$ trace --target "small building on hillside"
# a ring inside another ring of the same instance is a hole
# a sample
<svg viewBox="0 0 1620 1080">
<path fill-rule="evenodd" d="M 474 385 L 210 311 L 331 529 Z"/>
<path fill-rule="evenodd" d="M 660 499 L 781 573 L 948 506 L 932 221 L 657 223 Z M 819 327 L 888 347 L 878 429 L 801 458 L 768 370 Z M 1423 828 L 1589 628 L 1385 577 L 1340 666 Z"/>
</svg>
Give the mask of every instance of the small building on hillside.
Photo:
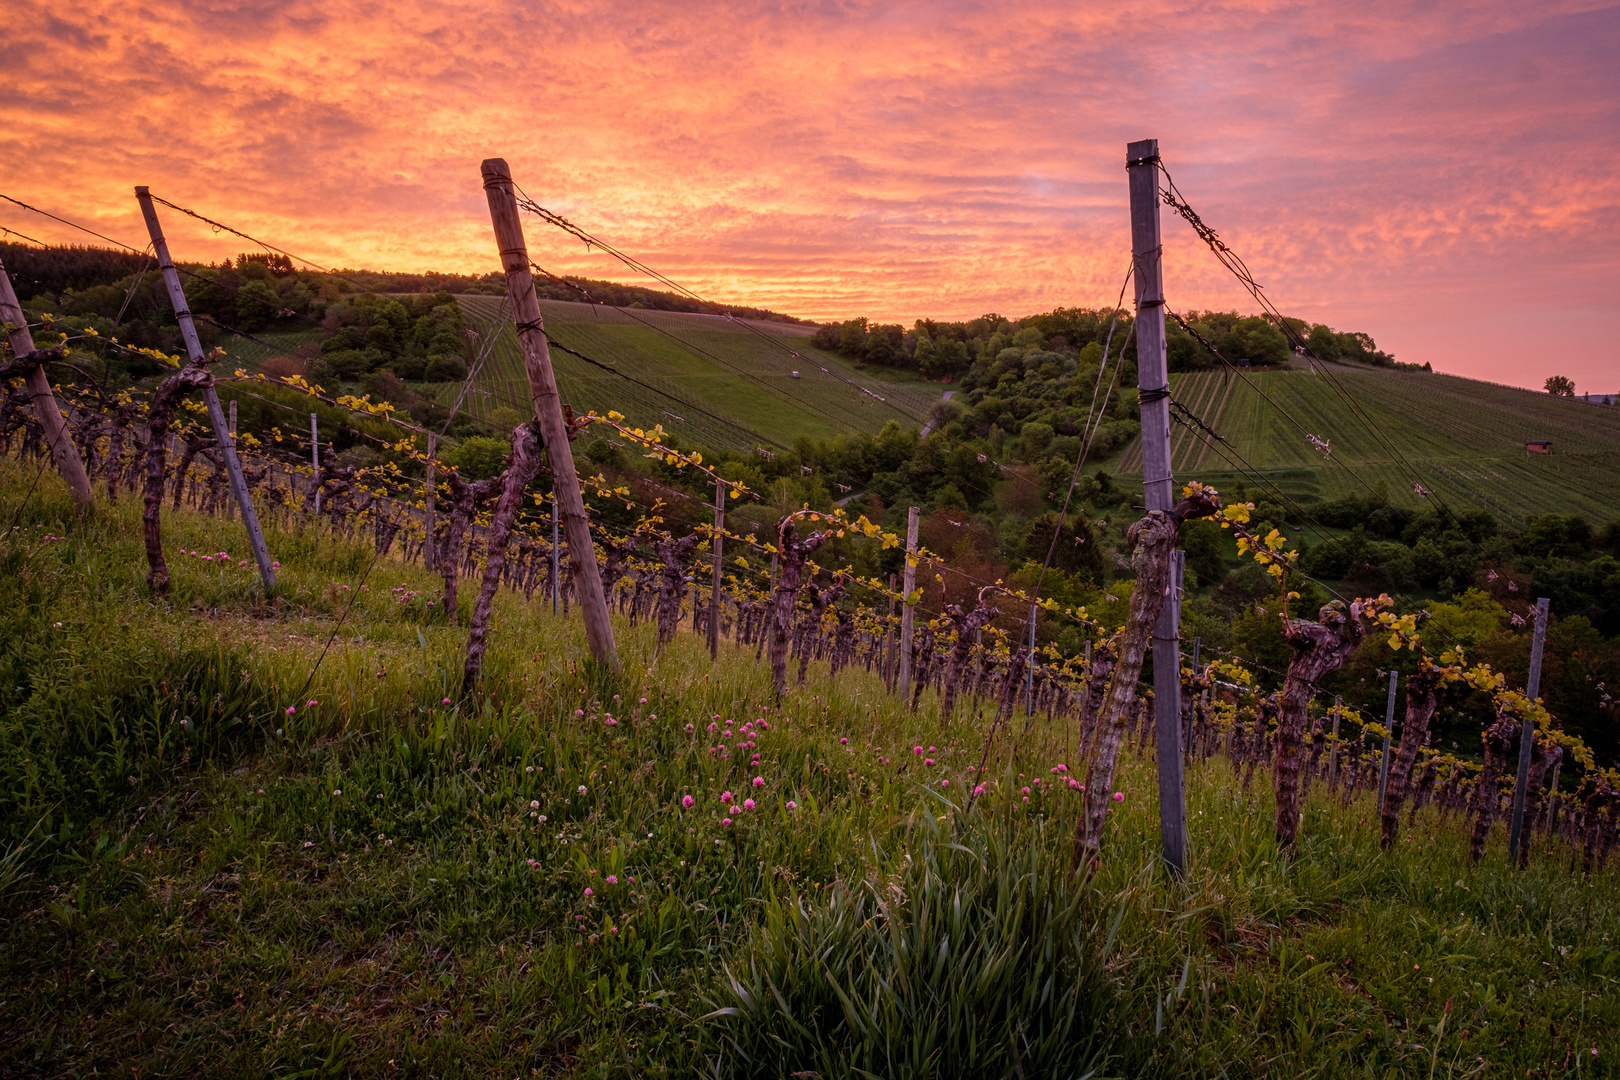
<svg viewBox="0 0 1620 1080">
<path fill-rule="evenodd" d="M 1544 454 L 1551 454 L 1552 440 L 1537 440 L 1535 441 L 1528 441 L 1525 445 L 1527 452 L 1532 452 Z"/>
</svg>

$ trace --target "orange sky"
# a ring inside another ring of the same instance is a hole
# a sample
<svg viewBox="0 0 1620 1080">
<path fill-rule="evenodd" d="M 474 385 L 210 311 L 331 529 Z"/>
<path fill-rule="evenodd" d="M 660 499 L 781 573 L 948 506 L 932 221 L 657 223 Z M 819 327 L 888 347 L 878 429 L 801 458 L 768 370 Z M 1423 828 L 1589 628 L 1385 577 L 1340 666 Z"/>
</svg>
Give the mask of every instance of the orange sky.
<svg viewBox="0 0 1620 1080">
<path fill-rule="evenodd" d="M 1153 135 L 1184 194 L 1241 254 L 1284 311 L 1371 334 L 1400 359 L 1523 386 L 1563 372 L 1584 389 L 1620 392 L 1620 114 L 1620 7 L 1571 2 L 1413 3 L 1003 3 L 459 3 L 239 0 L 140 4 L 14 0 L 0 47 L 0 190 L 123 239 L 145 241 L 129 190 L 135 183 L 327 265 L 484 271 L 498 268 L 477 170 L 483 156 L 504 155 L 529 194 L 707 296 L 815 317 L 960 317 L 1112 303 L 1128 261 L 1124 143 Z M 1254 307 L 1178 220 L 1166 217 L 1166 287 L 1173 307 Z M 632 281 L 614 262 L 534 222 L 529 235 L 534 258 L 552 269 Z M 165 223 L 179 258 L 220 258 L 245 246 L 170 215 Z M 81 238 L 10 206 L 0 224 L 56 243 Z"/>
</svg>

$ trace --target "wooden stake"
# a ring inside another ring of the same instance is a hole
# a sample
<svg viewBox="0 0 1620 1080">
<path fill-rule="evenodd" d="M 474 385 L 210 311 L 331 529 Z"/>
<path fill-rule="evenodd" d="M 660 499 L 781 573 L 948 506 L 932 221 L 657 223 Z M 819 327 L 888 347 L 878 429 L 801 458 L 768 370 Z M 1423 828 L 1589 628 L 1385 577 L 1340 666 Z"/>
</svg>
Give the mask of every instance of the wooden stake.
<svg viewBox="0 0 1620 1080">
<path fill-rule="evenodd" d="M 429 431 L 427 446 L 425 509 L 425 531 L 423 551 L 425 569 L 430 570 L 434 569 L 436 564 L 436 548 L 435 544 L 437 483 L 436 470 L 437 435 Z"/>
<path fill-rule="evenodd" d="M 558 505 L 553 516 L 562 516 L 588 641 L 594 657 L 616 674 L 619 667 L 612 630 L 578 478 L 574 466 L 567 424 L 564 418 L 529 262 L 510 169 L 505 159 L 491 158 L 482 163 L 483 182 L 523 354 L 535 410 L 544 438 Z"/>
<path fill-rule="evenodd" d="M 211 380 L 202 389 L 216 441 L 224 458 L 229 479 L 262 579 L 266 595 L 274 595 L 276 581 L 274 569 L 258 520 L 218 395 Z M 178 273 L 170 256 L 147 186 L 137 186 L 135 191 L 190 360 L 204 363 L 205 359 Z"/>
<path fill-rule="evenodd" d="M 1331 793 L 1335 790 L 1337 782 L 1337 760 L 1339 745 L 1339 735 L 1342 706 L 1342 697 L 1336 694 L 1332 720 L 1332 741 L 1329 754 L 1329 789 Z"/>
<path fill-rule="evenodd" d="M 320 473 L 320 462 L 318 432 L 318 418 L 317 413 L 311 411 L 310 416 L 311 446 L 314 490 L 314 512 L 318 520 L 321 510 L 321 493 L 322 483 Z"/>
<path fill-rule="evenodd" d="M 1522 832 L 1529 773 L 1534 742 L 1534 722 L 1528 709 L 1523 720 L 1519 758 L 1510 828 L 1510 865 L 1517 865 Z M 1526 696 L 1533 704 L 1539 696 L 1539 686 L 1544 645 L 1550 602 L 1549 598 L 1544 597 L 1537 600 L 1529 671 L 1527 676 Z"/>
<path fill-rule="evenodd" d="M 1170 436 L 1167 354 L 1165 336 L 1157 140 L 1128 143 L 1127 156 L 1137 317 L 1135 323 L 1143 455 L 1143 481 L 1148 511 L 1169 511 L 1174 504 Z M 1162 855 L 1174 874 L 1184 871 L 1187 844 L 1180 721 L 1179 619 L 1180 577 L 1174 579 L 1170 601 L 1161 607 L 1152 636 Z M 1180 574 L 1178 557 L 1172 574 Z"/>
<path fill-rule="evenodd" d="M 898 691 L 902 701 L 908 701 L 912 671 L 912 661 L 914 610 L 912 595 L 915 587 L 916 555 L 920 508 L 913 506 L 908 511 L 907 537 L 903 575 L 904 593 L 898 648 L 899 665 L 898 674 Z"/>
<path fill-rule="evenodd" d="M 552 534 L 551 539 L 550 568 L 553 616 L 559 615 L 560 595 L 560 550 L 559 515 L 556 488 L 554 481 L 551 503 Z"/>
<path fill-rule="evenodd" d="M 93 489 L 84 464 L 67 428 L 48 377 L 42 366 L 35 366 L 25 377 L 25 383 L 52 454 L 73 498 L 77 512 L 84 515 L 93 509 Z M 19 357 L 35 351 L 35 344 L 8 274 L 0 262 L 0 320 L 8 325 L 8 340 L 15 355 Z"/>
<path fill-rule="evenodd" d="M 712 661 L 717 661 L 718 651 L 724 527 L 725 487 L 720 481 L 716 479 L 715 490 L 712 584 L 711 589 L 708 640 Z"/>
<path fill-rule="evenodd" d="M 1382 814 L 1387 787 L 1390 757 L 1391 736 L 1397 692 L 1398 672 L 1391 669 L 1386 712 L 1386 721 L 1384 727 L 1377 808 L 1379 813 Z"/>
</svg>

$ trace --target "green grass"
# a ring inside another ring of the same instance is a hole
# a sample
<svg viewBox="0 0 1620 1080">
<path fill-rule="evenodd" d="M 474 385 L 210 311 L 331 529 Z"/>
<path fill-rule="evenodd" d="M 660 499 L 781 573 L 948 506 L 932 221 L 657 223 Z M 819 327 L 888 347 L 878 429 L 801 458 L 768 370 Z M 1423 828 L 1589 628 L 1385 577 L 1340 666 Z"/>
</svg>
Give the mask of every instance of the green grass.
<svg viewBox="0 0 1620 1080">
<path fill-rule="evenodd" d="M 1579 513 L 1599 522 L 1613 516 L 1612 479 L 1620 470 L 1620 411 L 1453 376 L 1333 366 L 1333 374 L 1375 428 L 1387 434 L 1423 485 L 1452 505 L 1481 507 L 1514 526 L 1535 513 Z M 1225 371 L 1172 376 L 1173 394 L 1232 444 L 1235 451 L 1296 500 L 1306 503 L 1384 485 L 1393 504 L 1417 507 L 1425 502 L 1411 490 L 1409 474 L 1337 391 L 1327 376 L 1299 369 L 1239 376 Z M 1173 432 L 1172 455 L 1176 475 L 1229 483 L 1235 474 L 1217 451 L 1179 425 Z M 1140 473 L 1140 444 L 1124 451 L 1117 471 Z M 1310 433 L 1331 441 L 1332 461 L 1311 448 L 1295 421 Z M 1551 438 L 1555 452 L 1549 456 L 1526 454 L 1524 442 Z"/>
<path fill-rule="evenodd" d="M 62 486 L 32 465 L 2 460 L 0 601 L 0 1075 L 279 1076 L 779 1076 L 811 1069 L 823 1077 L 1060 1075 L 1352 1077 L 1614 1076 L 1620 1026 L 1620 890 L 1611 871 L 1584 882 L 1561 853 L 1538 850 L 1528 873 L 1508 872 L 1499 831 L 1480 868 L 1468 867 L 1461 828 L 1426 811 L 1396 851 L 1380 855 L 1368 796 L 1344 810 L 1311 793 L 1298 857 L 1275 849 L 1266 781 L 1244 793 L 1221 758 L 1190 767 L 1191 867 L 1181 882 L 1159 871 L 1152 762 L 1126 759 L 1099 875 L 1083 882 L 1068 869 L 1076 803 L 1065 787 L 1043 794 L 1073 740 L 1065 726 L 1016 721 L 991 754 L 992 790 L 971 812 L 960 807 L 985 742 L 982 718 L 941 729 L 931 700 L 913 717 L 860 670 L 812 681 L 772 708 L 766 671 L 729 645 L 717 666 L 689 633 L 658 654 L 649 628 L 615 625 L 625 673 L 614 679 L 587 664 L 578 623 L 501 594 L 483 694 L 467 708 L 447 707 L 465 633 L 428 606 L 433 580 L 392 560 L 377 564 L 308 690 L 304 684 L 371 559 L 367 549 L 282 521 L 269 522 L 285 598 L 262 604 L 250 573 L 179 551 L 245 553 L 237 524 L 184 511 L 164 516 L 175 585 L 164 602 L 147 597 L 134 499 L 75 524 Z M 753 765 L 735 724 L 764 717 Z M 726 827 L 720 794 L 759 800 Z M 910 747 L 936 747 L 928 768 Z M 705 730 L 718 714 L 734 736 Z"/>
<path fill-rule="evenodd" d="M 760 444 L 760 435 L 788 447 L 801 435 L 821 441 L 852 432 L 876 433 L 891 418 L 908 427 L 921 425 L 941 398 L 941 387 L 902 372 L 869 369 L 858 371 L 845 359 L 809 346 L 809 328 L 773 322 L 751 322 L 777 344 L 719 317 L 655 311 L 626 311 L 593 305 L 545 301 L 541 305 L 548 331 L 557 342 L 614 367 L 656 389 L 646 389 L 556 349 L 552 357 L 563 398 L 578 411 L 618 409 L 643 427 L 658 423 L 685 439 L 713 448 L 749 451 Z M 483 411 L 528 400 L 528 384 L 509 316 L 498 328 L 494 320 L 503 307 L 495 297 L 460 297 L 468 318 L 483 329 L 498 329 L 499 337 L 477 386 L 490 393 L 469 395 L 473 408 Z M 664 394 L 698 405 L 720 419 L 685 408 Z M 879 402 L 844 381 L 852 380 L 886 400 Z"/>
</svg>

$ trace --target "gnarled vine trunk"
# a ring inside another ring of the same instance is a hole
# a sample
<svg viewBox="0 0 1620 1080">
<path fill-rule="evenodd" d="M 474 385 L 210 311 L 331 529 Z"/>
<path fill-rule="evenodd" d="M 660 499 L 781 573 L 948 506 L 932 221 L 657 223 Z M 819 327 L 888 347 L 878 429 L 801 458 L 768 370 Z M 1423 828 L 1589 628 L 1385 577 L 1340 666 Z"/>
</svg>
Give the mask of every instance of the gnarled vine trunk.
<svg viewBox="0 0 1620 1080">
<path fill-rule="evenodd" d="M 160 517 L 165 488 L 168 433 L 175 409 L 183 398 L 192 391 L 212 385 L 212 377 L 203 364 L 194 361 L 159 384 L 148 404 L 144 487 L 143 532 L 149 564 L 148 585 L 156 593 L 166 593 L 169 583 L 169 574 L 162 551 Z"/>
<path fill-rule="evenodd" d="M 1280 713 L 1277 733 L 1274 781 L 1275 797 L 1275 831 L 1279 842 L 1288 849 L 1297 845 L 1303 745 L 1310 700 L 1321 677 L 1339 668 L 1365 635 L 1364 609 L 1360 600 L 1347 605 L 1335 600 L 1320 609 L 1317 622 L 1286 620 L 1283 633 L 1293 652 L 1280 697 Z"/>
<path fill-rule="evenodd" d="M 487 552 L 481 588 L 474 605 L 465 660 L 461 695 L 464 699 L 471 693 L 478 680 L 487 643 L 488 627 L 495 593 L 500 583 L 505 562 L 505 552 L 525 490 L 540 470 L 543 442 L 537 421 L 529 421 L 518 426 L 512 433 L 512 455 L 500 479 L 500 494 L 487 535 L 486 548 Z"/>
<path fill-rule="evenodd" d="M 1126 622 L 1116 639 L 1119 658 L 1098 721 L 1098 748 L 1087 774 L 1084 812 L 1078 822 L 1075 849 L 1076 866 L 1093 864 L 1098 855 L 1106 814 L 1112 800 L 1112 781 L 1118 748 L 1135 699 L 1137 685 L 1153 627 L 1165 602 L 1170 582 L 1170 563 L 1179 521 L 1174 514 L 1152 511 L 1131 527 L 1127 535 L 1137 576 Z"/>
<path fill-rule="evenodd" d="M 944 613 L 956 629 L 957 638 L 948 656 L 943 682 L 940 718 L 942 723 L 949 723 L 962 679 L 979 630 L 999 615 L 998 609 L 981 603 L 973 612 L 964 614 L 958 605 L 946 605 Z"/>
<path fill-rule="evenodd" d="M 1381 846 L 1387 850 L 1398 838 L 1400 811 L 1409 789 L 1413 768 L 1420 750 L 1427 739 L 1429 724 L 1437 708 L 1437 689 L 1442 675 L 1425 657 L 1420 663 L 1419 670 L 1407 679 L 1406 715 L 1398 747 L 1392 757 L 1386 783 L 1381 825 Z"/>
<path fill-rule="evenodd" d="M 793 619 L 793 609 L 805 562 L 830 537 L 828 532 L 814 532 L 803 538 L 797 536 L 794 517 L 790 515 L 781 519 L 778 528 L 779 565 L 777 582 L 771 604 L 770 657 L 775 695 L 778 700 L 786 693 L 786 666 Z"/>
</svg>

